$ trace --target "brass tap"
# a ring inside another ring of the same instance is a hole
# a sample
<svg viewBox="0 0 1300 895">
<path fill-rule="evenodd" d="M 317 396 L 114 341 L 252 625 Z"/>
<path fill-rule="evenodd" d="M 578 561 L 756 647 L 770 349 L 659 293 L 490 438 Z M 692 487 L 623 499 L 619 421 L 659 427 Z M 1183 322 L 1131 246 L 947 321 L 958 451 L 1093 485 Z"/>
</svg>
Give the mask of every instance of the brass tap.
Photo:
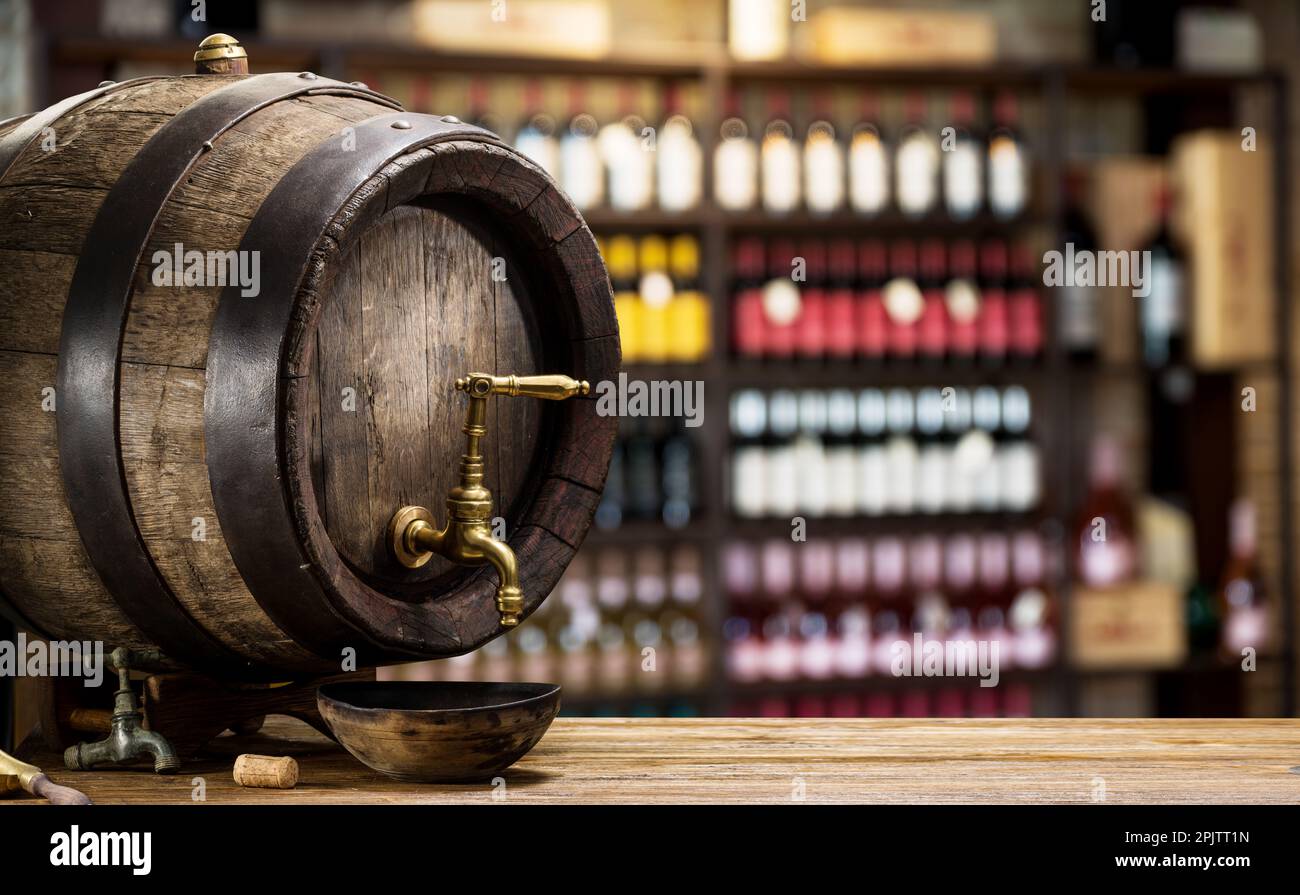
<svg viewBox="0 0 1300 895">
<path fill-rule="evenodd" d="M 523 611 L 523 596 L 518 582 L 518 561 L 509 545 L 492 537 L 490 522 L 493 512 L 492 494 L 483 484 L 484 464 L 479 442 L 486 434 L 486 399 L 494 395 L 559 400 L 590 393 L 590 384 L 563 375 L 501 376 L 474 372 L 455 381 L 455 388 L 468 394 L 469 403 L 463 431 L 467 443 L 460 461 L 460 482 L 447 494 L 447 524 L 439 530 L 431 511 L 421 506 L 405 506 L 397 511 L 389 522 L 388 541 L 396 559 L 405 567 L 415 569 L 425 565 L 436 553 L 458 564 L 472 566 L 487 562 L 497 570 L 500 579 L 496 601 L 503 628 L 517 626 Z"/>
</svg>

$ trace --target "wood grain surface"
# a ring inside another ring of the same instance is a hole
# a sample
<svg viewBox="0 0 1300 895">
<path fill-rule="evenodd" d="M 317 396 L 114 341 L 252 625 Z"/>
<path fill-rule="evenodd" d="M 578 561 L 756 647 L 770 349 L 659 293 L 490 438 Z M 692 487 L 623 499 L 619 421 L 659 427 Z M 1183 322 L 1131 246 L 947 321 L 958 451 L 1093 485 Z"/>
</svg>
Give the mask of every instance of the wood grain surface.
<svg viewBox="0 0 1300 895">
<path fill-rule="evenodd" d="M 506 803 L 794 803 L 801 792 L 805 802 L 884 803 L 1093 803 L 1103 787 L 1106 803 L 1300 803 L 1300 775 L 1289 771 L 1300 764 L 1300 720 L 910 719 L 759 720 L 747 719 L 558 719 L 533 752 L 504 773 Z M 488 785 L 401 784 L 373 772 L 301 723 L 273 716 L 259 736 L 221 738 L 211 758 L 187 763 L 175 777 L 160 777 L 145 769 L 69 774 L 51 752 L 25 755 L 59 782 L 76 786 L 98 803 L 191 803 L 194 777 L 205 778 L 207 804 L 493 803 L 494 788 Z M 230 776 L 235 756 L 248 751 L 296 757 L 302 771 L 297 788 L 290 791 L 240 789 Z M 38 804 L 33 798 L 18 798 L 8 803 Z"/>
<path fill-rule="evenodd" d="M 430 209 L 402 205 L 377 220 L 342 261 L 317 331 L 316 364 L 307 377 L 318 398 L 316 429 L 324 490 L 316 495 L 332 541 L 355 568 L 385 584 L 406 585 L 465 576 L 459 568 L 437 556 L 417 574 L 398 566 L 390 555 L 385 533 L 395 508 L 412 503 L 431 508 L 441 523 L 447 494 L 457 484 L 466 398 L 452 387 L 455 379 L 472 371 L 530 374 L 540 372 L 536 339 L 524 317 L 527 312 L 506 281 L 494 281 L 491 268 L 497 251 L 450 217 Z M 541 412 L 533 400 L 497 400 L 489 406 L 486 483 L 495 498 L 496 514 L 513 521 L 514 498 L 523 492 L 532 470 Z M 349 387 L 354 397 L 349 407 L 342 398 Z"/>
</svg>

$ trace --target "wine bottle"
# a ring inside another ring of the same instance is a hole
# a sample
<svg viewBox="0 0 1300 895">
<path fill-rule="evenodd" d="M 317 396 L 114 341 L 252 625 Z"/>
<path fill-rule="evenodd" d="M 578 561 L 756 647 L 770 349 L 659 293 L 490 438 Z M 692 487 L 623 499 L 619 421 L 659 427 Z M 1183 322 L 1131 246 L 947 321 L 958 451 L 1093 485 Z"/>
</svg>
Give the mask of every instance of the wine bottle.
<svg viewBox="0 0 1300 895">
<path fill-rule="evenodd" d="M 895 161 L 896 184 L 895 192 L 899 209 L 907 217 L 918 218 L 929 214 L 937 205 L 939 186 L 939 146 L 935 135 L 927 128 L 925 120 L 925 99 L 921 93 L 908 94 L 905 103 L 905 124 L 900 134 Z"/>
<path fill-rule="evenodd" d="M 868 240 L 861 244 L 858 257 L 859 265 L 859 289 L 857 301 L 858 319 L 856 327 L 856 341 L 858 354 L 867 362 L 879 362 L 885 357 L 888 349 L 889 322 L 884 302 L 884 288 L 889 279 L 886 246 L 878 240 Z"/>
<path fill-rule="evenodd" d="M 1125 583 L 1137 575 L 1137 554 L 1135 520 L 1133 507 L 1121 484 L 1122 462 L 1119 444 L 1112 436 L 1103 433 L 1096 436 L 1093 443 L 1088 493 L 1081 509 L 1075 528 L 1075 573 L 1084 585 L 1095 588 L 1106 588 Z"/>
<path fill-rule="evenodd" d="M 971 240 L 959 240 L 951 244 L 949 252 L 949 277 L 944 289 L 944 299 L 948 320 L 947 339 L 949 356 L 956 361 L 970 361 L 975 358 L 979 345 L 979 334 L 978 323 L 982 302 L 977 273 L 977 249 Z"/>
<path fill-rule="evenodd" d="M 599 206 L 604 200 L 604 173 L 597 137 L 599 129 L 596 119 L 585 110 L 585 89 L 582 81 L 574 81 L 570 88 L 570 117 L 560 141 L 559 151 L 561 187 L 579 209 L 585 210 Z"/>
<path fill-rule="evenodd" d="M 552 177 L 558 179 L 560 175 L 559 164 L 559 146 L 556 134 L 555 119 L 541 110 L 542 86 L 539 80 L 531 80 L 525 87 L 524 105 L 527 117 L 515 136 L 515 146 L 519 151 L 537 164 Z"/>
<path fill-rule="evenodd" d="M 668 361 L 690 363 L 703 361 L 710 350 L 710 307 L 700 283 L 700 252 L 698 238 L 689 234 L 678 234 L 672 238 L 669 247 L 670 272 L 674 291 L 668 310 L 670 339 L 667 353 Z"/>
<path fill-rule="evenodd" d="M 1254 506 L 1250 501 L 1242 499 L 1233 504 L 1230 515 L 1230 554 L 1220 590 L 1220 611 L 1222 619 L 1221 650 L 1229 661 L 1240 662 L 1248 649 L 1260 652 L 1267 651 L 1270 626 L 1266 593 L 1257 558 L 1257 527 Z"/>
<path fill-rule="evenodd" d="M 746 211 L 754 208 L 758 200 L 759 166 L 759 148 L 742 116 L 738 94 L 734 89 L 728 94 L 726 118 L 720 126 L 720 140 L 714 151 L 714 197 L 719 207 L 728 211 Z"/>
<path fill-rule="evenodd" d="M 642 310 L 637 265 L 637 244 L 631 236 L 617 235 L 610 238 L 604 255 L 612 287 L 616 315 L 619 323 L 623 360 L 627 363 L 636 363 L 644 360 L 643 341 Z"/>
<path fill-rule="evenodd" d="M 608 193 L 610 206 L 617 211 L 640 211 L 650 206 L 654 192 L 654 148 L 650 141 L 654 135 L 648 134 L 644 119 L 635 113 L 635 95 L 630 85 L 625 85 L 622 91 L 623 117 L 602 127 L 598 136 L 602 159 L 609 176 Z"/>
<path fill-rule="evenodd" d="M 733 347 L 738 356 L 744 358 L 759 358 L 765 353 L 767 341 L 766 333 L 767 325 L 763 302 L 763 288 L 766 282 L 765 249 L 761 240 L 751 238 L 738 241 L 733 252 Z"/>
<path fill-rule="evenodd" d="M 774 358 L 787 359 L 794 355 L 796 347 L 796 326 L 802 313 L 802 285 L 794 280 L 798 255 L 793 241 L 786 239 L 775 240 L 769 245 L 768 260 L 768 279 L 762 290 L 762 304 L 765 328 L 765 356 Z"/>
<path fill-rule="evenodd" d="M 956 221 L 968 221 L 979 212 L 983 204 L 983 145 L 973 132 L 975 116 L 975 100 L 969 92 L 959 91 L 952 94 L 950 101 L 950 126 L 953 130 L 941 144 L 943 189 L 945 208 L 950 218 Z"/>
<path fill-rule="evenodd" d="M 852 129 L 848 153 L 849 202 L 853 210 L 860 215 L 876 216 L 887 208 L 891 196 L 889 151 L 878 125 L 878 111 L 875 93 L 865 92 L 862 98 L 861 119 Z"/>
<path fill-rule="evenodd" d="M 846 517 L 854 515 L 857 509 L 857 402 L 853 392 L 847 389 L 834 389 L 827 395 L 827 421 L 825 443 L 824 489 L 826 493 L 826 511 L 828 515 Z"/>
<path fill-rule="evenodd" d="M 1149 254 L 1146 288 L 1147 294 L 1139 299 L 1143 358 L 1148 367 L 1159 368 L 1182 364 L 1185 360 L 1185 335 L 1188 279 L 1186 275 L 1184 256 L 1172 237 L 1170 223 L 1173 201 L 1171 191 L 1162 188 L 1156 198 L 1160 222 L 1156 233 L 1144 248 Z"/>
<path fill-rule="evenodd" d="M 800 247 L 801 256 L 804 260 L 805 280 L 801 285 L 799 315 L 794 325 L 795 355 L 805 359 L 819 359 L 826 353 L 827 331 L 827 254 L 825 242 L 819 239 L 805 240 Z"/>
<path fill-rule="evenodd" d="M 889 476 L 887 457 L 884 442 L 887 415 L 885 396 L 879 389 L 869 388 L 858 392 L 858 420 L 859 434 L 858 459 L 855 480 L 857 490 L 856 501 L 859 512 L 868 516 L 880 516 L 886 512 Z"/>
<path fill-rule="evenodd" d="M 947 284 L 945 250 L 942 240 L 927 239 L 920 246 L 920 279 L 918 284 L 921 290 L 923 305 L 922 312 L 916 326 L 917 352 L 919 359 L 933 363 L 941 362 L 947 350 L 948 336 L 948 315 L 945 299 L 945 288 Z"/>
<path fill-rule="evenodd" d="M 890 279 L 883 287 L 882 298 L 887 317 L 887 352 L 890 357 L 910 360 L 916 356 L 918 338 L 917 323 L 922 317 L 925 307 L 925 300 L 918 282 L 916 244 L 907 240 L 897 240 L 890 246 Z"/>
<path fill-rule="evenodd" d="M 844 148 L 837 138 L 834 126 L 831 122 L 829 94 L 823 92 L 817 97 L 814 112 L 816 119 L 809 126 L 804 140 L 802 166 L 804 177 L 805 202 L 809 211 L 819 215 L 827 215 L 839 210 L 843 206 L 845 195 L 845 155 Z"/>
<path fill-rule="evenodd" d="M 1004 364 L 1009 344 L 1009 308 L 1007 291 L 1008 269 L 1008 252 L 1006 243 L 999 240 L 988 240 L 981 246 L 980 279 L 981 304 L 978 318 L 979 340 L 979 353 L 982 361 L 990 365 Z"/>
<path fill-rule="evenodd" d="M 1029 166 L 1025 146 L 1018 130 L 1018 104 L 1015 94 L 1004 90 L 995 100 L 994 113 L 995 127 L 989 138 L 988 153 L 989 205 L 994 215 L 1003 219 L 1015 218 L 1023 213 L 1028 203 L 1029 189 Z"/>
<path fill-rule="evenodd" d="M 1096 360 L 1101 334 L 1101 320 L 1100 309 L 1101 291 L 1097 286 L 1076 285 L 1054 287 L 1058 297 L 1057 309 L 1059 337 L 1070 358 L 1079 362 L 1090 363 Z M 1066 177 L 1066 201 L 1063 224 L 1063 238 L 1066 246 L 1072 245 L 1076 257 L 1085 252 L 1096 253 L 1098 246 L 1096 234 L 1085 210 L 1086 191 L 1083 171 L 1073 170 Z"/>
<path fill-rule="evenodd" d="M 836 360 L 851 360 L 857 349 L 858 312 L 855 291 L 857 272 L 857 250 L 850 240 L 834 240 L 828 247 L 828 278 L 825 301 L 824 347 L 826 356 Z"/>
<path fill-rule="evenodd" d="M 789 97 L 784 91 L 774 91 L 769 94 L 769 121 L 765 128 L 761 148 L 761 168 L 762 200 L 764 209 L 770 214 L 785 214 L 797 209 L 801 200 L 800 152 L 795 144 L 793 127 L 790 121 Z"/>
<path fill-rule="evenodd" d="M 702 150 L 690 119 L 682 113 L 677 85 L 670 83 L 665 89 L 666 119 L 660 129 L 657 141 L 657 172 L 659 205 L 666 212 L 682 212 L 698 207 L 702 190 Z"/>
<path fill-rule="evenodd" d="M 765 436 L 767 428 L 767 402 L 762 392 L 754 389 L 737 390 L 732 396 L 730 403 L 730 423 L 732 435 L 731 506 L 736 515 L 742 518 L 759 518 L 767 515 L 767 484 Z"/>
</svg>

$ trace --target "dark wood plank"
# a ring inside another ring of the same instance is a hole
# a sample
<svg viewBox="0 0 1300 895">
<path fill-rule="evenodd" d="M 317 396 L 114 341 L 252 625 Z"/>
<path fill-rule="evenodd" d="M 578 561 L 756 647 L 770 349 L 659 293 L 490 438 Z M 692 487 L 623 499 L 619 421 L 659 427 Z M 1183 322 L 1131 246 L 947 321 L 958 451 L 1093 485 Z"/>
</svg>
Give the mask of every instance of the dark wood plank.
<svg viewBox="0 0 1300 895">
<path fill-rule="evenodd" d="M 360 263 L 365 381 L 367 391 L 370 530 L 372 547 L 368 567 L 381 569 L 388 560 L 383 534 L 393 513 L 405 504 L 429 504 L 433 497 L 426 484 L 432 464 L 429 417 L 429 376 L 427 363 L 428 315 L 424 291 L 425 257 L 419 240 L 422 212 L 414 207 L 391 211 L 362 238 Z"/>
<path fill-rule="evenodd" d="M 318 401 L 322 440 L 323 490 L 318 491 L 318 503 L 327 508 L 326 516 L 329 533 L 337 548 L 355 564 L 371 554 L 367 419 L 369 409 L 361 325 L 360 244 L 342 262 L 330 296 L 323 306 L 318 333 L 317 365 L 319 378 Z"/>
</svg>

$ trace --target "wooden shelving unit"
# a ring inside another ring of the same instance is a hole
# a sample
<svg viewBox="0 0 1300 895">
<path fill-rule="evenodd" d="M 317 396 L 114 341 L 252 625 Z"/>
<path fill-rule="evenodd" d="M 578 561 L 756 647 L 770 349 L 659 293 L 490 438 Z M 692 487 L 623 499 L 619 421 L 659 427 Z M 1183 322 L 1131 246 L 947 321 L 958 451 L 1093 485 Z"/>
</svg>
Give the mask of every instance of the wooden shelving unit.
<svg viewBox="0 0 1300 895">
<path fill-rule="evenodd" d="M 851 216 L 728 214 L 708 204 L 688 214 L 588 212 L 587 220 L 598 233 L 694 232 L 701 238 L 704 287 L 712 302 L 713 355 L 706 363 L 684 367 L 633 368 L 630 376 L 704 379 L 707 424 L 694 432 L 703 482 L 700 517 L 680 531 L 642 522 L 590 534 L 590 544 L 629 545 L 689 541 L 704 546 L 709 613 L 716 649 L 710 684 L 695 693 L 632 693 L 603 700 L 579 699 L 581 706 L 668 706 L 690 698 L 703 713 L 724 714 L 734 699 L 760 692 L 823 692 L 846 686 L 846 682 L 751 686 L 728 683 L 723 663 L 721 629 L 726 609 L 717 566 L 717 550 L 728 538 L 788 536 L 788 520 L 738 521 L 730 517 L 726 489 L 729 446 L 727 399 L 735 388 L 1014 383 L 1029 387 L 1036 403 L 1034 431 L 1045 459 L 1044 502 L 1039 512 L 1023 517 L 964 515 L 809 520 L 809 530 L 828 534 L 974 530 L 997 524 L 1038 525 L 1050 536 L 1063 537 L 1080 498 L 1082 458 L 1071 455 L 1068 436 L 1080 396 L 1102 377 L 1131 379 L 1143 375 L 1138 365 L 1073 364 L 1055 340 L 1051 309 L 1046 307 L 1047 350 L 1039 362 L 1016 367 L 872 366 L 854 363 L 744 363 L 729 358 L 730 250 L 735 238 L 748 236 L 1009 237 L 1029 231 L 1060 233 L 1063 221 L 1062 176 L 1065 169 L 1068 101 L 1075 96 L 1110 95 L 1134 99 L 1206 97 L 1230 102 L 1243 90 L 1266 91 L 1270 98 L 1278 196 L 1289 195 L 1286 79 L 1274 71 L 1248 76 L 1187 74 L 1176 71 L 1004 66 L 976 69 L 878 70 L 785 63 L 735 63 L 722 56 L 688 62 L 625 59 L 595 60 L 456 55 L 408 47 L 251 40 L 245 42 L 255 71 L 310 70 L 345 80 L 365 79 L 367 72 L 389 70 L 437 75 L 499 74 L 697 82 L 706 114 L 697 123 L 706 159 L 711 157 L 725 98 L 733 87 L 863 85 L 882 91 L 959 88 L 985 93 L 1009 87 L 1038 102 L 1044 114 L 1035 146 L 1038 183 L 1045 187 L 1027 218 L 1009 222 L 984 217 L 962 224 L 940 219 L 915 221 L 892 216 L 869 220 Z M 1282 664 L 1284 714 L 1295 714 L 1296 622 L 1292 480 L 1291 363 L 1287 201 L 1276 202 L 1277 357 L 1270 366 L 1278 381 L 1278 485 L 1281 500 L 1280 601 L 1286 637 L 1276 660 Z M 47 39 L 45 86 L 64 84 L 52 72 L 87 72 L 109 79 L 121 61 L 160 63 L 188 72 L 193 43 L 186 39 L 134 41 L 60 34 Z M 1066 714 L 1078 712 L 1078 688 L 1085 675 L 1062 658 L 1051 670 L 1016 677 L 1048 691 Z M 1066 632 L 1071 601 L 1068 579 L 1054 582 L 1064 615 L 1059 631 Z M 850 685 L 865 689 L 897 683 L 873 676 Z M 705 195 L 712 195 L 706 166 Z"/>
</svg>

